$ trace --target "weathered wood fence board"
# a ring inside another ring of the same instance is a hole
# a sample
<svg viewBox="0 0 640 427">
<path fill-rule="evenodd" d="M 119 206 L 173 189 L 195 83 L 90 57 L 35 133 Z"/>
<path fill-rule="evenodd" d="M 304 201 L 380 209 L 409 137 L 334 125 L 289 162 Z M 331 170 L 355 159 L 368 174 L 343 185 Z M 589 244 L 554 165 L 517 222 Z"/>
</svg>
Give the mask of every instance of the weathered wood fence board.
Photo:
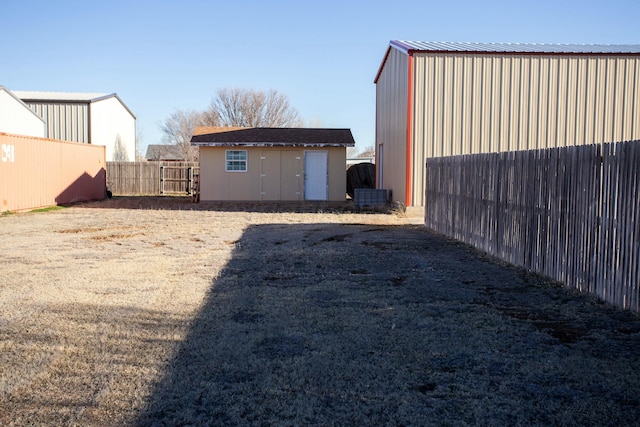
<svg viewBox="0 0 640 427">
<path fill-rule="evenodd" d="M 199 167 L 198 162 L 172 162 L 151 161 L 147 162 L 107 162 L 107 186 L 114 195 L 148 195 L 171 194 L 188 194 L 191 179 L 194 169 Z"/>
<path fill-rule="evenodd" d="M 571 287 L 594 294 L 612 304 L 639 312 L 640 250 L 640 141 L 622 143 L 558 148 L 542 150 L 432 158 L 427 159 L 425 224 L 430 228 L 476 247 L 511 263 L 560 281 Z"/>
</svg>

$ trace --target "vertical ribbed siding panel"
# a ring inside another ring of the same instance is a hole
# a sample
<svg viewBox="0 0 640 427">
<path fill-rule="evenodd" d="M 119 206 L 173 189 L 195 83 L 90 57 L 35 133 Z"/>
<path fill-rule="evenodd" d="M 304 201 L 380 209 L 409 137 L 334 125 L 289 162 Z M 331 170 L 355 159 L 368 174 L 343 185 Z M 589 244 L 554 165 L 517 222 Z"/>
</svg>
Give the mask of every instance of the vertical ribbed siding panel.
<svg viewBox="0 0 640 427">
<path fill-rule="evenodd" d="M 540 134 L 538 124 L 540 110 L 537 106 L 539 101 L 540 87 L 540 61 L 526 61 L 529 65 L 529 78 L 528 82 L 529 86 L 528 90 L 529 98 L 529 113 L 527 119 L 527 145 L 538 147 L 539 145 Z"/>
<path fill-rule="evenodd" d="M 633 105 L 631 117 L 630 137 L 628 139 L 625 135 L 625 140 L 630 140 L 635 139 L 635 135 L 640 135 L 640 97 L 636 94 L 640 93 L 640 60 L 633 61 L 633 67 L 630 67 L 630 71 L 635 71 L 632 85 L 628 89 Z"/>
<path fill-rule="evenodd" d="M 621 119 L 620 129 L 626 129 L 632 127 L 633 116 L 632 115 L 631 109 L 625 108 L 625 105 L 633 104 L 633 93 L 638 93 L 629 90 L 634 86 L 634 79 L 626 79 L 625 76 L 631 76 L 635 77 L 635 70 L 633 62 L 628 59 L 625 59 L 623 69 L 621 69 L 622 74 L 619 78 L 621 83 L 620 88 L 622 94 L 621 101 L 621 108 L 620 121 Z M 624 134 L 620 136 L 619 140 L 624 140 Z"/>
<path fill-rule="evenodd" d="M 408 85 L 408 59 L 407 55 L 394 49 L 391 49 L 376 84 L 376 146 L 383 145 L 382 160 L 384 169 L 383 182 L 376 183 L 378 187 L 392 190 L 394 200 L 405 201 L 406 189 L 405 179 L 406 175 L 406 152 Z M 424 161 L 421 167 L 424 168 Z"/>
<path fill-rule="evenodd" d="M 555 98 L 555 112 L 556 122 L 553 127 L 554 133 L 555 147 L 561 147 L 567 145 L 565 129 L 567 129 L 567 107 L 568 85 L 568 80 L 574 80 L 571 78 L 567 78 L 567 63 L 568 59 L 562 58 L 558 61 L 553 61 L 558 63 L 558 67 L 555 76 L 557 82 Z"/>
<path fill-rule="evenodd" d="M 474 122 L 474 118 L 473 114 L 475 102 L 474 96 L 475 94 L 473 89 L 474 83 L 474 62 L 471 57 L 459 58 L 465 69 L 462 91 L 463 95 L 463 103 L 461 117 L 462 128 L 460 135 L 461 140 L 459 152 L 471 152 L 473 143 L 476 137 L 473 131 Z"/>
<path fill-rule="evenodd" d="M 415 135 L 422 135 L 426 157 L 556 147 L 634 139 L 640 138 L 638 120 L 639 58 L 594 57 L 550 55 L 541 56 L 527 55 L 416 54 L 415 78 L 416 98 L 421 100 L 416 106 Z"/>
<path fill-rule="evenodd" d="M 76 142 L 89 143 L 88 120 L 88 104 L 78 103 L 57 103 L 35 102 L 28 102 L 27 105 L 42 118 L 46 121 L 47 137 L 53 139 Z"/>
<path fill-rule="evenodd" d="M 481 126 L 481 137 L 473 152 L 490 152 L 491 130 L 491 108 L 493 103 L 492 96 L 493 61 L 493 58 L 481 57 L 482 64 L 481 86 L 480 86 L 482 101 L 482 108 L 474 114 L 479 116 L 479 122 Z"/>
<path fill-rule="evenodd" d="M 607 66 L 606 61 L 600 60 L 596 60 L 594 70 L 595 74 L 593 77 L 595 86 L 594 89 L 594 115 L 591 119 L 594 124 L 594 132 L 593 137 L 594 141 L 599 142 L 603 141 L 605 138 L 605 119 L 604 115 L 605 111 L 605 87 L 606 83 L 603 77 L 606 76 Z M 602 118 L 600 119 L 594 119 L 596 118 Z"/>
<path fill-rule="evenodd" d="M 508 151 L 508 141 L 511 124 L 510 122 L 511 100 L 512 89 L 511 84 L 511 78 L 512 74 L 511 67 L 512 62 L 510 58 L 501 58 L 502 63 L 500 69 L 500 83 L 495 85 L 499 93 L 499 106 L 496 131 L 498 135 L 498 139 L 494 147 L 494 151 Z"/>
<path fill-rule="evenodd" d="M 585 62 L 585 71 L 584 116 L 582 119 L 584 131 L 584 141 L 585 145 L 589 141 L 596 141 L 595 133 L 596 131 L 596 122 L 594 118 L 596 115 L 596 79 L 593 77 L 597 75 L 597 62 L 596 58 L 588 58 Z"/>
<path fill-rule="evenodd" d="M 556 133 L 557 115 L 557 87 L 558 81 L 557 77 L 558 73 L 558 63 L 551 58 L 546 58 L 547 69 L 546 106 L 547 107 L 545 116 L 542 124 L 545 128 L 546 140 L 541 142 L 546 145 L 542 148 L 552 148 L 557 147 L 557 137 Z"/>
<path fill-rule="evenodd" d="M 521 74 L 521 57 L 514 57 L 510 59 L 510 84 L 509 111 L 508 122 L 509 122 L 507 139 L 503 142 L 503 146 L 507 146 L 507 150 L 513 151 L 518 149 L 519 143 L 519 135 L 521 111 L 521 88 L 520 84 Z"/>
<path fill-rule="evenodd" d="M 520 72 L 519 83 L 520 93 L 518 119 L 517 136 L 517 145 L 513 145 L 515 150 L 525 150 L 527 146 L 529 132 L 531 128 L 529 124 L 529 119 L 532 108 L 530 108 L 530 93 L 529 86 L 531 79 L 531 72 L 530 61 L 527 61 L 523 58 L 519 58 L 519 65 Z"/>
<path fill-rule="evenodd" d="M 413 111 L 415 116 L 424 118 L 422 126 L 413 126 L 412 132 L 413 138 L 413 154 L 412 159 L 413 179 L 412 198 L 414 205 L 424 205 L 424 195 L 419 192 L 423 187 L 419 183 L 423 182 L 425 178 L 425 168 L 424 159 L 431 156 L 433 145 L 415 142 L 431 140 L 425 136 L 433 130 L 432 119 L 432 115 L 424 113 L 426 104 L 430 98 L 433 86 L 432 82 L 427 79 L 414 79 L 413 85 L 415 95 L 413 99 Z M 425 75 L 426 71 L 424 62 L 414 63 L 414 75 Z M 419 165 L 420 161 L 423 164 Z"/>
<path fill-rule="evenodd" d="M 497 57 L 492 59 L 492 67 L 490 79 L 488 83 L 490 87 L 490 102 L 488 107 L 491 114 L 490 117 L 490 133 L 487 151 L 492 152 L 499 151 L 500 127 L 500 117 L 502 82 L 501 78 L 502 76 L 502 57 Z"/>
<path fill-rule="evenodd" d="M 433 70 L 432 73 L 434 84 L 433 95 L 431 99 L 426 102 L 432 101 L 430 105 L 428 105 L 428 109 L 433 112 L 433 119 L 434 127 L 432 135 L 433 135 L 431 143 L 433 146 L 433 152 L 435 157 L 440 157 L 445 155 L 442 142 L 444 137 L 443 130 L 443 118 L 445 109 L 443 92 L 444 90 L 443 80 L 442 59 L 439 55 L 433 58 L 431 66 Z M 414 121 L 414 127 L 419 125 Z M 440 106 L 440 108 L 433 108 L 436 106 Z M 418 77 L 416 74 L 416 80 Z"/>
<path fill-rule="evenodd" d="M 568 135 L 567 139 L 570 141 L 569 145 L 584 145 L 585 137 L 584 132 L 584 128 L 582 124 L 584 120 L 579 117 L 582 113 L 584 118 L 587 115 L 584 113 L 585 105 L 586 70 L 585 61 L 581 60 L 578 58 L 573 58 L 573 66 L 575 70 L 575 78 L 573 90 L 571 110 L 568 115 L 572 117 L 571 126 L 568 130 Z"/>
</svg>

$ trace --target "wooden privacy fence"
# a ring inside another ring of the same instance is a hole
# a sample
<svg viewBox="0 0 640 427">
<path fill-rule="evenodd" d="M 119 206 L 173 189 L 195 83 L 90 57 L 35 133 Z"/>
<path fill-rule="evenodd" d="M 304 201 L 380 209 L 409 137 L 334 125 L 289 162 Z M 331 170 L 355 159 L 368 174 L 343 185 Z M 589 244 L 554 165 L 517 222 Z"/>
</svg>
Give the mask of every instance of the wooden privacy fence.
<svg viewBox="0 0 640 427">
<path fill-rule="evenodd" d="M 107 186 L 114 195 L 148 195 L 171 194 L 191 194 L 194 189 L 193 183 L 199 169 L 199 162 L 172 162 L 150 161 L 148 162 L 107 162 Z"/>
<path fill-rule="evenodd" d="M 483 250 L 506 261 L 562 282 L 567 286 L 591 293 L 612 304 L 639 312 L 640 248 L 640 141 L 611 144 L 580 146 L 528 151 L 471 155 L 428 159 L 426 166 L 426 195 L 425 224 L 430 228 Z"/>
</svg>

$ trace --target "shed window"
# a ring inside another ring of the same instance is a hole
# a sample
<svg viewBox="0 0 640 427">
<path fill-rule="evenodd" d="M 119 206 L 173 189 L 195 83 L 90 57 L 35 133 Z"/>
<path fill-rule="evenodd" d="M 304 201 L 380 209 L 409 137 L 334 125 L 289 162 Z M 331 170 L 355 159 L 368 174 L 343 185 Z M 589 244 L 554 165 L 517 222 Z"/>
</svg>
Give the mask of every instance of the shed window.
<svg viewBox="0 0 640 427">
<path fill-rule="evenodd" d="M 226 150 L 226 163 L 225 170 L 228 172 L 247 172 L 247 150 Z"/>
</svg>

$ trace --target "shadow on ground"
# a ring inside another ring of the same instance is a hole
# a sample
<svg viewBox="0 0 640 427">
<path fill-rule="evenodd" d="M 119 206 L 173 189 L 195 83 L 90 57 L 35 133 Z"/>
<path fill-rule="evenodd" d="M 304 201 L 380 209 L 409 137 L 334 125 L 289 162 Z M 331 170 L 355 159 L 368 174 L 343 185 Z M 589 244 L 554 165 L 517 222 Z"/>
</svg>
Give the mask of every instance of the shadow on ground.
<svg viewBox="0 0 640 427">
<path fill-rule="evenodd" d="M 233 258 L 213 284 L 207 299 L 137 423 L 142 425 L 634 425 L 640 415 L 640 318 L 572 293 L 552 283 L 490 260 L 472 249 L 428 232 L 424 227 L 318 224 L 272 224 L 249 227 L 236 245 Z"/>
</svg>

